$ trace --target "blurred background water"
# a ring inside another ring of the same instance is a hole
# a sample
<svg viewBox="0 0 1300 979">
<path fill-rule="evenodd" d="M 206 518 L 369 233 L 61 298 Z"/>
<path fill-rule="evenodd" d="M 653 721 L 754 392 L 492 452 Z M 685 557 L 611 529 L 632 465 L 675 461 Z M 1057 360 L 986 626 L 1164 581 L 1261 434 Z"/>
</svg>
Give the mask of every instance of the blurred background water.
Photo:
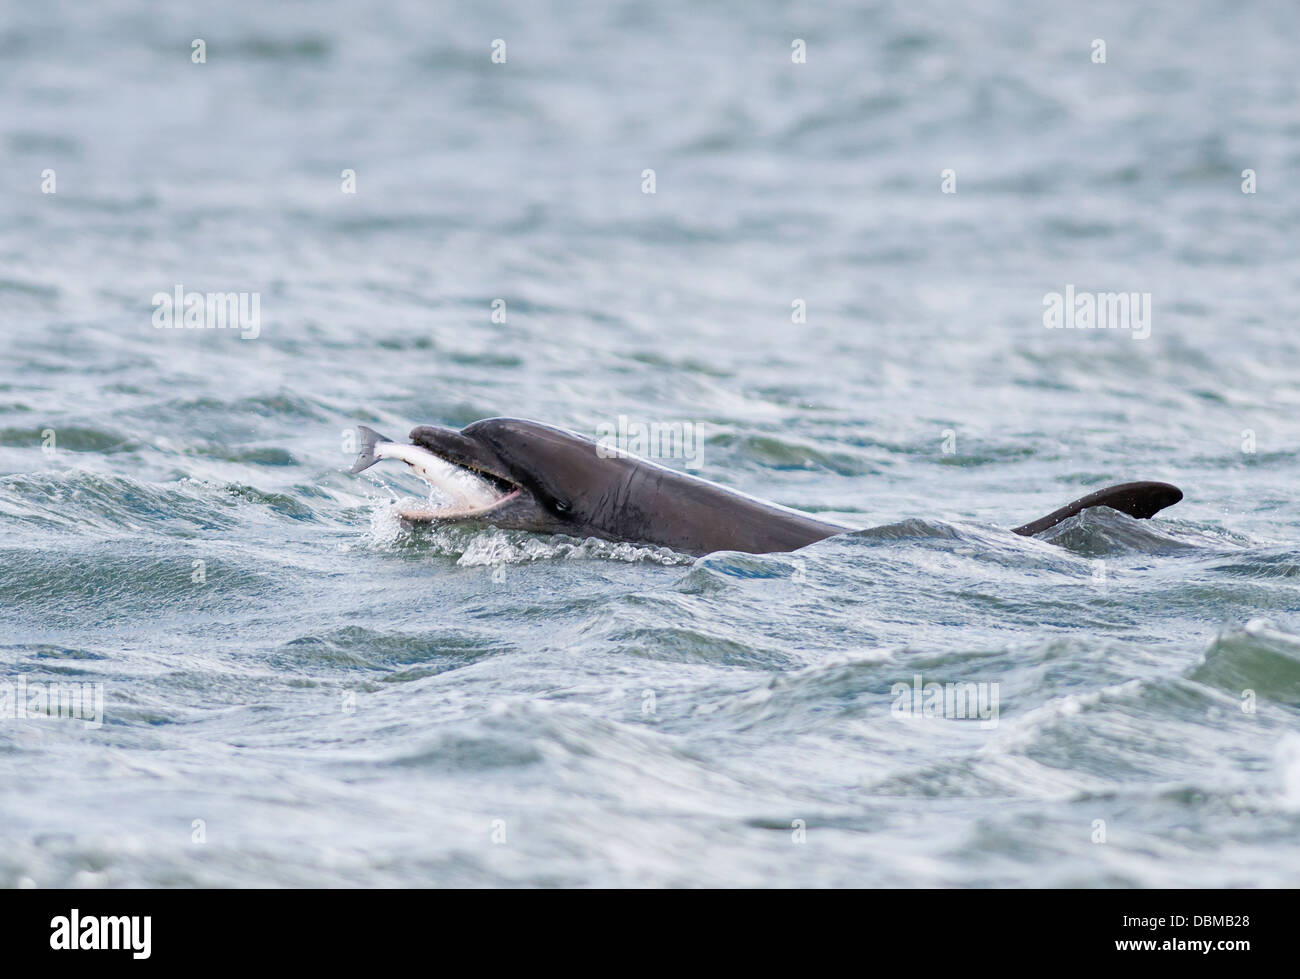
<svg viewBox="0 0 1300 979">
<path fill-rule="evenodd" d="M 0 13 L 0 674 L 10 681 L 103 683 L 103 727 L 62 719 L 0 719 L 0 884 L 9 886 L 546 885 L 1252 886 L 1294 884 L 1300 874 L 1300 467 L 1297 456 L 1300 125 L 1294 2 L 1062 5 L 1052 2 L 699 3 L 151 2 L 5 4 Z M 460 425 L 491 415 L 523 415 L 589 433 L 619 417 L 703 425 L 702 476 L 872 530 L 785 555 L 684 558 L 669 552 L 467 528 L 409 533 L 396 526 L 392 503 L 421 489 L 395 469 L 351 477 L 345 434 L 359 421 L 398 437 L 417 423 Z M 1095 510 L 1031 541 L 1005 531 L 1101 485 L 1139 477 L 1178 483 L 1187 499 L 1148 524 Z M 1151 293 L 1151 333 L 1045 330 L 1043 298 L 1065 288 Z M 154 329 L 152 296 L 175 289 L 259 294 L 261 333 Z M 999 723 L 896 717 L 892 687 L 923 681 L 997 683 Z"/>
</svg>

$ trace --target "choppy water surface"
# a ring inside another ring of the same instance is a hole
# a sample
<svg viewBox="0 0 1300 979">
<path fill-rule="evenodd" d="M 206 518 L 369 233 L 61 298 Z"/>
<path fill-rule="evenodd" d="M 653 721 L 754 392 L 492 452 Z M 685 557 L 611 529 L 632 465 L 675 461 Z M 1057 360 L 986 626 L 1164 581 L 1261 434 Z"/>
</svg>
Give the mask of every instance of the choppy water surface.
<svg viewBox="0 0 1300 979">
<path fill-rule="evenodd" d="M 11 4 L 0 13 L 0 617 L 0 665 L 8 682 L 103 684 L 103 726 L 66 719 L 0 719 L 0 885 L 1290 885 L 1300 879 L 1300 465 L 1297 458 L 1300 129 L 1295 4 L 1188 3 L 1146 12 L 1126 4 L 982 3 L 976 13 L 916 2 L 861 4 L 255 4 Z M 474 529 L 401 531 L 392 502 L 420 488 L 389 466 L 353 478 L 342 434 L 359 421 L 391 434 L 508 413 L 590 432 L 619 418 L 703 424 L 702 476 L 871 530 L 786 555 L 682 557 L 671 552 Z M 1111 481 L 1174 481 L 1187 499 L 1149 524 L 1095 510 L 1032 540 L 1005 531 Z M 1043 297 L 1065 289 L 1152 293 L 1151 334 L 1043 329 Z M 260 295 L 260 333 L 154 329 L 152 295 L 176 288 Z M 998 722 L 896 716 L 894 689 L 915 679 L 996 690 Z"/>
</svg>

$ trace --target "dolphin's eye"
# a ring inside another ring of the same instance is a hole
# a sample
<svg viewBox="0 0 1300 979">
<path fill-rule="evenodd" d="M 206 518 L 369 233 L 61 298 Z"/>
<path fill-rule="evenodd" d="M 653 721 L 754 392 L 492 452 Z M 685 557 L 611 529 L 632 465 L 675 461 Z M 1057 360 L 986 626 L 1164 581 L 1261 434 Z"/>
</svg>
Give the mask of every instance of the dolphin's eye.
<svg viewBox="0 0 1300 979">
<path fill-rule="evenodd" d="M 567 499 L 561 498 L 557 498 L 554 502 L 554 506 L 557 511 L 561 513 L 567 513 L 571 508 L 571 504 Z"/>
</svg>

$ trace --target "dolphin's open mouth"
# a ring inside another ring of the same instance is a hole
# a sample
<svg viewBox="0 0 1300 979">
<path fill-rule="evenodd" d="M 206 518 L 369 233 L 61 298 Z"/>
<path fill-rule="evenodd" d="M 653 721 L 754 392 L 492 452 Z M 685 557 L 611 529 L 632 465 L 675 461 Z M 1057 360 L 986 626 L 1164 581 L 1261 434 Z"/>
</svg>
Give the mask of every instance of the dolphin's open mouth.
<svg viewBox="0 0 1300 979">
<path fill-rule="evenodd" d="M 461 498 L 441 507 L 424 502 L 399 506 L 399 514 L 403 519 L 422 522 L 445 521 L 465 521 L 490 517 L 520 498 L 524 488 L 505 474 L 504 467 L 476 442 L 457 431 L 431 426 L 422 426 L 411 432 L 412 443 L 428 452 L 493 494 L 491 501 L 483 502 L 479 493 L 473 498 Z"/>
</svg>

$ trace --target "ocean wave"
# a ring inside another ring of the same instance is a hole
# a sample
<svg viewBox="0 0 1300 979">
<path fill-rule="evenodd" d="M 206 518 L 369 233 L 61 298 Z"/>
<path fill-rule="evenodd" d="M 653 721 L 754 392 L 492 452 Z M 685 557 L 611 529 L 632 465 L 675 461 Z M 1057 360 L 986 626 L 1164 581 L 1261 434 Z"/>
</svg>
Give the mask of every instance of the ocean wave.
<svg viewBox="0 0 1300 979">
<path fill-rule="evenodd" d="M 1204 539 L 1194 535 L 1181 533 L 1166 521 L 1137 519 L 1108 507 L 1094 507 L 1083 511 L 1040 534 L 1039 538 L 1081 556 L 1093 558 L 1127 554 L 1165 555 L 1189 552 L 1202 545 Z"/>
<path fill-rule="evenodd" d="M 1206 652 L 1202 663 L 1189 673 L 1190 678 L 1222 689 L 1241 699 L 1243 705 L 1252 708 L 1255 695 L 1294 708 L 1300 701 L 1300 635 L 1289 631 L 1266 619 L 1253 619 L 1243 623 L 1228 626 L 1216 637 Z"/>
</svg>

